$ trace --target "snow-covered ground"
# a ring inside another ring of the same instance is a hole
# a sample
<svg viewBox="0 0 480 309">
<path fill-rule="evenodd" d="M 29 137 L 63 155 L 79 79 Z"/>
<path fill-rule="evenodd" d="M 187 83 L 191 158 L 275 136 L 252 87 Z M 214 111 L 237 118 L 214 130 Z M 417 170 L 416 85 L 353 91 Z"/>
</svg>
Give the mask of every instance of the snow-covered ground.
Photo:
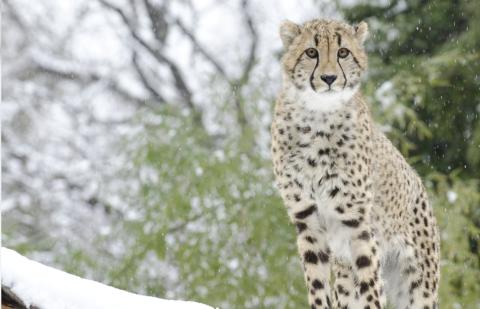
<svg viewBox="0 0 480 309">
<path fill-rule="evenodd" d="M 12 250 L 1 247 L 1 277 L 2 285 L 9 287 L 14 293 L 22 299 L 27 306 L 34 305 L 40 308 L 57 309 L 82 309 L 86 308 L 93 309 L 127 308 L 158 309 L 207 309 L 212 307 L 195 302 L 168 300 L 134 294 L 93 281 L 84 279 L 41 264 L 26 258 Z"/>
</svg>

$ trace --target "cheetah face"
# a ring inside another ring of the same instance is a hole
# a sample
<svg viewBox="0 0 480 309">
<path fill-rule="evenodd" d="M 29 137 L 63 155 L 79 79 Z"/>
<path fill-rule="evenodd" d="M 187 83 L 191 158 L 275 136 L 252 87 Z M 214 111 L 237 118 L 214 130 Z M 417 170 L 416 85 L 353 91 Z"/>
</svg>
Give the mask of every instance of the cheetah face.
<svg viewBox="0 0 480 309">
<path fill-rule="evenodd" d="M 281 26 L 280 34 L 286 51 L 282 59 L 284 81 L 291 86 L 304 97 L 313 98 L 317 99 L 315 105 L 332 99 L 339 100 L 349 100 L 359 87 L 361 78 L 367 67 L 367 58 L 363 45 L 368 33 L 368 26 L 364 21 L 355 27 L 337 21 L 313 20 L 301 26 L 286 20 Z"/>
</svg>

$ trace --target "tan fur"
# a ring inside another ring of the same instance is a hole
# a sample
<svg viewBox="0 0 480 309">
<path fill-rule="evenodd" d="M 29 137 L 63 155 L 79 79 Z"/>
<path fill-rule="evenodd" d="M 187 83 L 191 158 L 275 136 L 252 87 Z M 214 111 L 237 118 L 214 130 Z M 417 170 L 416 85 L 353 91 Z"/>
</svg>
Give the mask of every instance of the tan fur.
<svg viewBox="0 0 480 309">
<path fill-rule="evenodd" d="M 361 79 L 367 67 L 367 58 L 363 45 L 368 33 L 368 26 L 363 22 L 354 27 L 338 21 L 314 20 L 300 26 L 290 22 L 283 23 L 279 31 L 286 50 L 282 59 L 283 87 L 277 101 L 272 126 L 272 156 L 277 183 L 288 213 L 298 232 L 297 244 L 302 260 L 311 308 L 385 308 L 386 296 L 396 309 L 437 308 L 437 297 L 439 274 L 439 242 L 436 222 L 421 180 L 401 155 L 374 124 L 364 99 L 358 90 Z M 331 289 L 329 279 L 332 263 L 336 279 Z"/>
</svg>

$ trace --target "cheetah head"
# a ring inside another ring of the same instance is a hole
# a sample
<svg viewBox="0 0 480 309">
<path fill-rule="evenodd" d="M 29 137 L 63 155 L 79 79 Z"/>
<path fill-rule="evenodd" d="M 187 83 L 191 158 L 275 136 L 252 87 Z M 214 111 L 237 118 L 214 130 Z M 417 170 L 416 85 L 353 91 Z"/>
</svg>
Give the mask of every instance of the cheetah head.
<svg viewBox="0 0 480 309">
<path fill-rule="evenodd" d="M 285 50 L 282 60 L 282 66 L 284 78 L 284 87 L 296 93 L 313 109 L 321 109 L 328 108 L 335 104 L 345 102 L 351 99 L 359 87 L 361 79 L 367 67 L 367 57 L 363 45 L 368 33 L 368 26 L 364 21 L 356 26 L 351 26 L 342 22 L 325 20 L 313 20 L 302 25 L 298 25 L 290 21 L 284 21 L 280 28 L 280 34 Z"/>
</svg>

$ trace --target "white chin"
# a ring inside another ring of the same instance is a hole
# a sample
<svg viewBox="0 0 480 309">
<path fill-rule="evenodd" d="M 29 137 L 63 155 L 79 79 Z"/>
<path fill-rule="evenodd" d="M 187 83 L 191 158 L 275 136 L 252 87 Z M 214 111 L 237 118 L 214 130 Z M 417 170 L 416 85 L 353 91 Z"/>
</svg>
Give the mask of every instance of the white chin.
<svg viewBox="0 0 480 309">
<path fill-rule="evenodd" d="M 358 89 L 358 85 L 352 89 L 347 89 L 339 91 L 335 91 L 321 92 L 319 93 L 314 91 L 310 88 L 300 92 L 300 98 L 308 109 L 316 111 L 334 111 L 342 107 L 345 103 L 349 102 Z"/>
</svg>

